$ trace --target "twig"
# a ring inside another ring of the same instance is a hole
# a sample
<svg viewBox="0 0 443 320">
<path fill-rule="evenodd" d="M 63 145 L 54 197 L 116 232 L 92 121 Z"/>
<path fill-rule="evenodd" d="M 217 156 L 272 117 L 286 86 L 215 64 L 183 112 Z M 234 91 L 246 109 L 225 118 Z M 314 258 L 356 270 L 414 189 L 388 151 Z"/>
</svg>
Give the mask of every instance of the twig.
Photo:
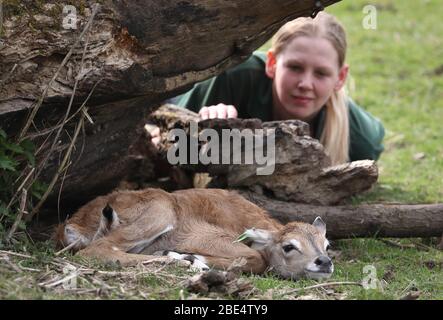
<svg viewBox="0 0 443 320">
<path fill-rule="evenodd" d="M 40 153 L 40 152 L 45 150 L 48 141 L 50 140 L 51 136 L 55 130 L 62 124 L 57 124 L 57 125 L 53 127 L 46 130 L 41 129 L 40 131 L 34 132 L 26 136 L 25 139 L 34 140 L 39 137 L 42 136 L 47 135 L 43 141 L 38 147 L 35 152 L 35 154 L 36 158 Z"/>
<path fill-rule="evenodd" d="M 392 240 L 386 239 L 377 239 L 380 241 L 384 243 L 389 246 L 402 249 L 410 249 L 417 248 L 413 245 L 401 244 Z"/>
<path fill-rule="evenodd" d="M 34 178 L 34 182 L 41 173 L 51 155 L 55 149 L 60 136 L 64 126 L 68 122 L 68 118 L 71 110 L 75 95 L 76 91 L 80 79 L 77 75 L 74 85 L 70 100 L 68 106 L 61 124 L 58 129 L 52 144 L 44 159 L 39 165 L 39 169 Z M 31 218 L 38 211 L 40 207 L 46 199 L 49 194 L 52 190 L 58 178 L 62 171 L 65 171 L 64 177 L 66 174 L 67 167 L 63 163 L 53 178 L 50 185 L 41 200 L 31 213 Z M 87 38 L 84 46 L 80 68 L 80 75 L 83 69 L 87 48 L 88 42 L 88 38 Z M 71 146 L 75 143 L 78 133 L 76 130 L 76 134 L 71 143 L 65 156 L 66 157 L 67 154 L 69 159 L 72 150 Z M 79 109 L 82 110 L 92 94 L 90 93 L 85 101 Z M 90 20 L 91 22 L 93 17 L 92 16 Z M 95 89 L 95 85 L 93 89 Z"/>
<path fill-rule="evenodd" d="M 97 278 L 92 278 L 92 283 L 95 284 L 99 285 L 102 287 L 99 289 L 112 290 L 117 288 L 115 287 L 109 286 L 107 283 L 102 280 Z"/>
<path fill-rule="evenodd" d="M 82 129 L 82 138 L 81 148 L 78 155 L 77 159 L 73 162 L 73 166 L 77 166 L 76 165 L 80 160 L 83 154 L 85 148 L 86 142 L 86 131 L 84 126 Z M 92 125 L 94 124 L 93 120 L 87 112 L 85 108 L 82 108 L 84 116 L 85 116 Z M 94 86 L 92 90 L 95 91 L 96 86 L 103 80 L 101 78 Z M 89 99 L 90 95 L 88 98 Z"/>
<path fill-rule="evenodd" d="M 435 248 L 427 245 L 423 243 L 421 243 L 416 240 L 411 239 L 410 241 L 416 246 L 417 246 L 417 249 L 420 249 L 425 251 L 429 251 L 438 250 L 438 248 Z"/>
<path fill-rule="evenodd" d="M 146 274 L 144 273 L 148 274 L 150 272 L 145 272 L 137 273 L 134 271 L 111 271 L 95 270 L 95 271 L 97 274 L 106 276 L 113 277 L 122 276 L 120 277 L 128 276 L 132 276 L 134 277 L 140 274 L 141 275 Z"/>
<path fill-rule="evenodd" d="M 42 270 L 38 269 L 31 268 L 22 266 L 22 263 L 26 260 L 22 260 L 18 262 L 18 265 L 21 270 L 35 272 L 42 272 Z"/>
<path fill-rule="evenodd" d="M 59 123 L 52 127 L 45 130 L 41 130 L 38 132 L 34 132 L 25 137 L 31 139 L 34 139 L 41 136 L 48 135 L 48 137 L 56 130 L 63 126 L 65 124 L 61 123 Z M 65 121 L 68 122 L 77 116 L 79 112 L 85 112 L 80 108 L 79 108 Z M 95 88 L 102 80 L 101 78 L 94 86 L 92 92 L 93 92 Z M 93 122 L 89 115 L 87 114 L 86 116 L 91 123 L 93 124 Z M 39 153 L 40 152 L 42 148 L 39 148 L 37 153 Z M 89 95 L 87 99 L 89 99 L 90 95 Z M 48 139 L 47 137 L 46 140 Z"/>
<path fill-rule="evenodd" d="M 3 84 L 7 82 L 10 77 L 11 77 L 18 65 L 19 64 L 15 63 L 11 70 L 5 78 L 0 81 L 0 89 L 3 85 Z M 0 25 L 0 35 L 2 31 L 1 30 L 1 22 Z M 0 11 L 1 9 L 1 0 L 0 2 Z M 0 20 L 1 18 L 1 11 L 0 13 Z"/>
<path fill-rule="evenodd" d="M 0 0 L 0 35 L 2 35 L 3 31 L 3 0 Z"/>
<path fill-rule="evenodd" d="M 38 102 L 34 107 L 28 119 L 19 136 L 18 140 L 21 141 L 26 134 L 38 110 L 42 104 L 44 99 L 46 96 L 49 89 L 61 70 L 69 60 L 74 51 L 75 48 L 79 43 L 90 27 L 99 8 L 98 3 L 93 7 L 93 11 L 85 27 L 79 37 L 72 46 L 70 50 L 58 68 L 56 72 L 46 87 Z M 61 126 L 59 127 L 51 147 L 44 160 L 40 163 L 40 167 L 32 180 L 31 184 L 35 182 L 53 151 L 55 147 L 64 125 L 69 115 L 73 102 L 77 86 L 79 81 L 79 77 L 77 77 L 74 86 L 70 101 Z M 32 219 L 35 214 L 40 208 L 52 190 L 61 172 L 60 168 L 65 169 L 66 162 L 65 160 L 51 181 L 50 186 L 26 220 L 28 221 Z M 68 148 L 64 160 L 70 157 L 72 150 L 72 146 L 76 139 L 76 137 Z M 20 187 L 24 186 L 33 172 L 34 172 L 34 167 L 16 192 L 16 193 L 20 192 Z M 81 70 L 82 70 L 86 53 L 87 40 L 83 50 Z M 14 231 L 8 235 L 8 242 L 15 230 L 16 226 L 10 230 Z M 10 200 L 9 207 L 15 200 L 15 196 Z M 83 124 L 83 116 L 80 121 L 79 128 Z M 85 102 L 80 109 L 82 109 L 86 102 Z M 21 221 L 22 216 L 21 214 L 20 219 Z M 90 95 L 88 97 L 89 100 Z"/>
<path fill-rule="evenodd" d="M 39 169 L 37 173 L 38 177 L 45 166 L 48 160 L 54 151 L 55 149 L 64 126 L 67 122 L 73 103 L 75 95 L 80 78 L 78 75 L 77 75 L 72 92 L 68 106 L 65 113 L 64 117 L 61 122 L 61 126 L 58 129 L 52 144 L 50 148 L 46 153 L 46 155 L 39 165 Z M 79 74 L 81 74 L 83 70 L 84 62 L 86 54 L 87 46 L 88 46 L 89 38 L 87 37 L 84 45 Z"/>
<path fill-rule="evenodd" d="M 60 65 L 52 78 L 47 85 L 39 99 L 37 103 L 34 107 L 23 128 L 19 136 L 19 141 L 21 141 L 27 132 L 36 115 L 44 100 L 52 84 L 58 76 L 61 70 L 66 64 L 69 60 L 74 51 L 74 49 L 80 42 L 84 35 L 89 29 L 100 6 L 99 4 L 96 4 L 93 9 L 92 13 L 89 19 L 82 32 L 69 51 Z"/>
<path fill-rule="evenodd" d="M 3 254 L 15 256 L 24 258 L 33 259 L 35 260 L 35 257 L 34 257 L 27 255 L 22 254 L 10 251 L 8 251 L 0 250 L 0 254 Z"/>
<path fill-rule="evenodd" d="M 282 295 L 286 295 L 296 293 L 300 291 L 302 291 L 314 289 L 327 287 L 331 287 L 345 285 L 352 285 L 359 286 L 363 287 L 362 283 L 358 282 L 330 282 L 328 283 L 323 283 L 306 287 L 293 289 L 283 293 Z"/>
<path fill-rule="evenodd" d="M 88 96 L 81 106 L 78 111 L 82 111 L 83 115 L 87 118 L 90 123 L 93 124 L 93 122 L 87 111 L 85 107 L 87 102 L 90 98 L 95 90 L 95 89 L 102 80 L 103 79 L 99 79 L 92 89 L 88 95 Z M 64 182 L 66 177 L 67 171 L 66 169 L 65 171 L 61 181 L 59 190 L 58 194 L 57 205 L 57 213 L 60 221 L 60 208 L 61 196 Z M 74 167 L 75 165 L 80 159 L 83 153 L 85 144 L 85 129 L 83 125 L 83 136 L 82 147 L 77 158 L 77 161 L 74 163 Z M 82 64 L 83 66 L 83 62 L 82 60 Z"/>
<path fill-rule="evenodd" d="M 88 96 L 83 103 L 79 109 L 79 110 L 83 111 L 79 121 L 79 125 L 77 127 L 71 142 L 61 164 L 53 178 L 45 193 L 39 202 L 34 208 L 29 216 L 29 222 L 38 211 L 43 204 L 47 197 L 48 197 L 60 175 L 67 167 L 67 163 L 78 136 L 81 127 L 83 126 L 84 118 L 88 114 L 87 111 L 86 105 L 95 90 L 96 86 L 103 80 L 101 79 L 97 81 L 97 82 L 91 90 Z M 36 177 L 33 178 L 36 179 Z"/>
<path fill-rule="evenodd" d="M 61 164 L 51 181 L 47 189 L 37 205 L 35 206 L 28 217 L 27 221 L 30 221 L 39 210 L 40 208 L 46 200 L 49 195 L 52 191 L 58 178 L 62 172 L 64 170 L 69 158 L 70 158 L 75 142 L 80 131 L 80 129 L 83 125 L 84 121 L 83 115 L 80 119 L 78 124 L 72 141 L 68 148 Z"/>
<path fill-rule="evenodd" d="M 9 256 L 5 256 L 1 259 L 4 261 L 16 272 L 18 273 L 22 273 L 22 270 L 10 261 L 10 260 Z"/>
<path fill-rule="evenodd" d="M 407 291 L 412 289 L 413 288 L 415 289 L 417 287 L 416 282 L 415 280 L 411 280 L 408 285 L 404 288 L 400 294 L 400 296 L 403 296 Z"/>
<path fill-rule="evenodd" d="M 426 251 L 435 250 L 437 250 L 433 248 L 417 242 L 410 240 L 413 243 L 411 244 L 402 244 L 392 240 L 386 239 L 379 239 L 379 240 L 388 245 L 394 247 L 402 249 L 414 249 Z"/>
<path fill-rule="evenodd" d="M 22 188 L 24 188 L 25 185 L 27 181 L 35 170 L 35 167 L 32 167 L 30 171 L 25 178 L 20 186 L 18 187 L 17 192 L 20 192 Z"/>
<path fill-rule="evenodd" d="M 77 277 L 78 275 L 77 271 L 74 271 L 66 277 L 57 281 L 50 283 L 52 282 L 47 283 L 47 282 L 40 283 L 37 285 L 42 286 L 43 286 L 47 288 L 51 288 L 63 283 L 64 283 L 72 279 Z"/>
<path fill-rule="evenodd" d="M 79 269 L 88 269 L 83 265 L 72 261 L 68 261 L 64 258 L 54 258 L 53 262 L 54 261 L 62 265 L 68 265 L 72 267 L 77 267 Z M 88 270 L 90 270 L 89 268 Z"/>
<path fill-rule="evenodd" d="M 35 168 L 32 168 L 25 178 L 21 184 L 17 189 L 17 190 L 13 196 L 12 197 L 10 201 L 7 206 L 7 209 L 9 209 L 15 200 L 15 199 L 18 195 L 20 191 L 24 188 L 26 183 L 31 176 L 35 170 Z"/>
<path fill-rule="evenodd" d="M 20 204 L 19 211 L 15 220 L 15 221 L 12 226 L 5 239 L 7 243 L 9 243 L 11 239 L 18 227 L 18 226 L 22 219 L 24 214 L 26 213 L 25 208 L 26 210 L 27 195 L 27 191 L 26 189 L 22 189 L 21 199 Z"/>
<path fill-rule="evenodd" d="M 55 256 L 58 256 L 63 253 L 69 250 L 79 243 L 81 240 L 82 239 L 77 239 L 76 241 L 70 244 L 61 250 L 55 253 Z"/>
<path fill-rule="evenodd" d="M 60 186 L 57 199 L 57 214 L 58 220 L 60 223 L 61 217 L 60 208 L 61 200 L 61 196 L 64 183 L 68 170 L 65 170 L 62 178 L 60 184 Z"/>
</svg>

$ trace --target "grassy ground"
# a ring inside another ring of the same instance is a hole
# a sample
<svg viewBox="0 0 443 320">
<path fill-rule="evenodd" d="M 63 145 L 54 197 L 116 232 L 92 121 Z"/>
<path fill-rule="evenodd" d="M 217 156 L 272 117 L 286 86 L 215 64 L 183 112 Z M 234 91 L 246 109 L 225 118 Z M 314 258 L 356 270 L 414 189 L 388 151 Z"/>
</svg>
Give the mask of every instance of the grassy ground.
<svg viewBox="0 0 443 320">
<path fill-rule="evenodd" d="M 441 123 L 443 115 L 443 25 L 440 20 L 443 15 L 443 8 L 438 0 L 410 0 L 400 1 L 374 0 L 369 3 L 377 7 L 378 21 L 377 30 L 366 30 L 361 26 L 364 18 L 363 8 L 368 1 L 354 0 L 340 2 L 327 10 L 337 15 L 347 28 L 350 47 L 348 61 L 351 67 L 352 78 L 350 84 L 352 96 L 357 102 L 382 120 L 387 130 L 385 143 L 386 149 L 379 162 L 380 172 L 379 184 L 372 192 L 354 199 L 355 203 L 371 202 L 428 203 L 443 202 L 443 127 Z M 81 261 L 67 254 L 56 257 L 49 243 L 25 244 L 21 243 L 9 251 L 20 252 L 25 256 L 17 256 L 9 252 L 0 252 L 0 299 L 161 299 L 200 298 L 205 297 L 283 299 L 398 299 L 410 295 L 423 299 L 443 299 L 443 254 L 435 249 L 435 243 L 429 242 L 424 245 L 421 239 L 398 240 L 394 243 L 373 239 L 340 240 L 333 245 L 336 270 L 331 281 L 338 282 L 350 281 L 361 282 L 367 274 L 365 266 L 375 271 L 377 281 L 374 289 L 367 289 L 353 285 L 346 285 L 309 289 L 294 292 L 294 289 L 315 285 L 314 281 L 293 282 L 280 280 L 273 277 L 242 276 L 243 281 L 249 282 L 254 289 L 232 294 L 195 294 L 184 288 L 188 277 L 191 273 L 184 268 L 158 265 L 144 268 L 121 269 L 117 266 L 107 266 Z M 58 281 L 72 274 L 73 270 L 78 273 L 76 287 L 70 289 Z"/>
<path fill-rule="evenodd" d="M 378 25 L 376 30 L 365 30 L 362 26 L 362 11 L 365 1 L 344 1 L 332 7 L 329 11 L 337 15 L 347 27 L 350 47 L 348 59 L 355 88 L 351 95 L 364 107 L 383 121 L 387 130 L 385 141 L 386 150 L 379 161 L 380 171 L 379 187 L 365 200 L 410 203 L 426 203 L 441 202 L 443 195 L 443 128 L 440 123 L 443 118 L 443 40 L 441 36 L 443 29 L 440 19 L 443 9 L 438 0 L 404 1 L 370 1 L 378 7 Z"/>
<path fill-rule="evenodd" d="M 443 287 L 442 270 L 443 264 L 442 253 L 430 247 L 416 247 L 406 243 L 410 248 L 397 248 L 378 240 L 343 240 L 335 244 L 332 254 L 336 269 L 332 278 L 326 282 L 338 282 L 342 284 L 317 288 L 311 287 L 319 284 L 312 280 L 304 280 L 296 282 L 279 279 L 271 275 L 261 276 L 236 275 L 220 288 L 212 288 L 211 292 L 191 290 L 189 279 L 197 273 L 186 267 L 156 263 L 139 267 L 123 268 L 115 264 L 102 264 L 92 261 L 88 261 L 66 254 L 56 255 L 49 242 L 30 244 L 21 243 L 14 248 L 7 250 L 0 250 L 0 299 L 7 299 L 181 299 L 334 299 L 398 299 L 412 297 L 423 299 L 443 299 Z M 371 288 L 360 286 L 372 272 L 374 281 L 365 281 Z"/>
</svg>

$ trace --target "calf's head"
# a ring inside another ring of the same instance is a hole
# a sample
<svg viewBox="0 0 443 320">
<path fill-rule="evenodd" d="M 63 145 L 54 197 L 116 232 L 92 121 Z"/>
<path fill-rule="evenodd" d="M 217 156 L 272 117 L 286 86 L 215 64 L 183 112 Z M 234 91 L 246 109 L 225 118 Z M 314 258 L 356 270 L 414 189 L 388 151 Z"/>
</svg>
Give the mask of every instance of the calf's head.
<svg viewBox="0 0 443 320">
<path fill-rule="evenodd" d="M 76 252 L 86 247 L 93 241 L 104 236 L 110 231 L 120 225 L 120 221 L 115 211 L 107 204 L 102 210 L 102 214 L 98 216 L 100 220 L 98 221 L 91 219 L 86 224 L 83 220 L 78 221 L 74 219 L 69 219 L 58 226 L 53 237 L 56 244 L 56 248 L 60 249 L 69 247 L 71 251 Z M 91 217 L 95 216 L 91 213 Z"/>
<path fill-rule="evenodd" d="M 276 274 L 284 278 L 297 279 L 304 277 L 314 279 L 328 278 L 332 275 L 334 268 L 333 264 L 327 253 L 329 243 L 326 237 L 326 225 L 320 217 L 317 217 L 312 225 L 304 223 L 296 222 L 289 223 L 280 230 L 276 232 L 271 232 L 259 229 L 250 229 L 245 232 L 243 237 L 249 240 L 249 243 L 252 248 L 262 251 L 264 255 L 267 259 L 270 267 Z"/>
</svg>

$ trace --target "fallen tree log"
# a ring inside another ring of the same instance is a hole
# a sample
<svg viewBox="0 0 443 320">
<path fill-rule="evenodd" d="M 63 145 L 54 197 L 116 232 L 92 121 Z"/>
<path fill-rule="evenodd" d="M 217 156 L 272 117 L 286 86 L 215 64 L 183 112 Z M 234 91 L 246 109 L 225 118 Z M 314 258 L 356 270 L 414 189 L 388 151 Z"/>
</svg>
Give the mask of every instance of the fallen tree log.
<svg viewBox="0 0 443 320">
<path fill-rule="evenodd" d="M 222 138 L 222 131 L 226 129 L 236 130 L 238 136 L 245 135 L 243 130 L 250 130 L 251 138 L 247 147 L 248 140 L 244 138 L 235 150 L 221 138 L 217 140 L 220 149 L 214 162 L 207 164 L 200 162 L 194 164 L 179 162 L 180 167 L 193 172 L 207 172 L 214 178 L 208 186 L 233 189 L 249 187 L 260 188 L 277 199 L 319 205 L 331 205 L 339 203 L 343 200 L 370 189 L 377 180 L 378 176 L 377 166 L 373 160 L 357 161 L 332 167 L 330 160 L 319 141 L 310 137 L 308 124 L 297 120 L 269 122 L 262 123 L 257 119 L 208 119 L 198 123 L 200 139 L 204 130 L 208 128 L 214 129 L 218 136 Z M 174 146 L 173 142 L 167 140 L 172 129 L 183 128 L 188 135 L 192 134 L 191 129 L 191 122 L 197 126 L 198 114 L 170 105 L 164 105 L 149 116 L 151 121 L 160 126 L 162 134 L 160 148 L 165 158 L 168 149 Z M 246 159 L 247 154 L 256 154 L 258 148 L 266 149 L 271 144 L 261 137 L 262 133 L 274 136 L 275 142 L 271 156 L 268 148 L 268 162 L 265 166 L 272 169 L 272 174 L 260 175 L 258 171 L 264 167 L 264 163 L 240 164 L 233 164 L 233 153 L 237 152 L 240 159 Z M 229 164 L 222 164 L 223 151 L 228 151 Z M 200 157 L 207 142 L 201 140 L 199 146 Z M 257 146 L 257 139 L 264 141 L 262 146 Z M 253 148 L 250 142 L 255 140 Z M 188 152 L 192 149 L 189 145 Z"/>
<path fill-rule="evenodd" d="M 377 204 L 353 206 L 349 205 L 330 206 L 370 188 L 377 180 L 377 167 L 373 161 L 358 161 L 338 166 L 330 166 L 330 162 L 319 142 L 307 136 L 309 131 L 307 125 L 297 121 L 262 123 L 256 119 L 241 120 L 237 119 L 224 120 L 214 119 L 198 122 L 199 131 L 208 128 L 214 128 L 218 132 L 224 129 L 247 129 L 276 128 L 276 165 L 274 174 L 269 176 L 256 176 L 256 166 L 208 164 L 180 165 L 191 172 L 208 172 L 216 178 L 208 184 L 217 187 L 224 181 L 223 187 L 236 190 L 248 199 L 267 211 L 274 217 L 284 223 L 292 221 L 302 221 L 310 223 L 319 215 L 327 222 L 328 238 L 335 239 L 362 237 L 426 237 L 441 236 L 443 229 L 443 204 L 425 205 L 389 205 Z M 162 137 L 160 145 L 163 154 L 174 144 L 167 137 L 169 131 L 175 128 L 181 128 L 190 133 L 189 123 L 198 121 L 198 117 L 195 113 L 169 105 L 164 105 L 150 115 L 150 120 L 161 127 Z"/>
<path fill-rule="evenodd" d="M 130 154 L 128 150 L 141 134 L 144 120 L 151 110 L 155 109 L 160 101 L 186 91 L 194 83 L 215 75 L 243 61 L 260 46 L 285 22 L 300 16 L 307 16 L 339 0 L 314 1 L 232 0 L 214 1 L 198 0 L 176 1 L 142 0 L 138 1 L 118 0 L 82 0 L 69 7 L 54 0 L 39 1 L 26 0 L 22 1 L 3 1 L 0 49 L 0 126 L 11 136 L 30 137 L 43 144 L 38 159 L 41 166 L 40 180 L 48 183 L 59 170 L 64 180 L 59 179 L 51 198 L 55 200 L 62 187 L 61 199 L 65 202 L 84 202 L 99 194 L 105 193 L 115 188 L 120 180 L 133 172 L 143 156 L 150 162 L 149 154 Z M 79 139 L 75 143 L 68 170 L 60 167 L 60 159 L 69 148 L 78 122 L 79 108 L 91 93 L 87 103 L 89 117 L 94 123 L 86 121 Z M 54 146 L 51 140 L 62 124 L 63 129 Z M 22 130 L 26 119 L 31 131 Z M 71 96 L 74 97 L 71 110 L 67 111 Z M 31 117 L 27 113 L 38 109 L 37 113 Z M 66 113 L 71 121 L 63 122 Z"/>
<path fill-rule="evenodd" d="M 292 221 L 301 221 L 312 223 L 317 216 L 321 216 L 327 225 L 328 239 L 341 239 L 359 237 L 393 237 L 397 238 L 410 237 L 434 237 L 441 236 L 443 231 L 443 204 L 416 205 L 380 204 L 333 206 L 316 206 L 277 200 L 251 191 L 238 191 L 241 195 L 269 212 L 271 216 L 284 223 Z"/>
</svg>

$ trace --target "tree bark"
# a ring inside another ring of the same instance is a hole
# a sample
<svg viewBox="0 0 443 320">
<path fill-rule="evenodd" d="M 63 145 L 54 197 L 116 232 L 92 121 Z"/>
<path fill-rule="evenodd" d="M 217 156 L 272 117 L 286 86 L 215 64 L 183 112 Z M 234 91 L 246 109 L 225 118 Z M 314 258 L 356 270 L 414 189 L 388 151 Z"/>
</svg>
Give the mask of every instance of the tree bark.
<svg viewBox="0 0 443 320">
<path fill-rule="evenodd" d="M 393 237 L 397 238 L 410 237 L 430 237 L 441 236 L 443 229 L 443 204 L 419 205 L 387 205 L 383 204 L 332 206 L 316 206 L 290 202 L 284 202 L 248 191 L 239 191 L 244 197 L 266 210 L 275 218 L 283 223 L 287 223 L 291 221 L 301 221 L 312 223 L 318 215 L 327 223 L 327 236 L 331 239 L 339 239 L 359 237 Z"/>
<path fill-rule="evenodd" d="M 313 0 L 292 1 L 254 0 L 197 0 L 177 1 L 155 0 L 99 0 L 98 13 L 94 15 L 95 0 L 80 0 L 75 5 L 77 22 L 68 24 L 72 30 L 61 23 L 72 22 L 61 4 L 56 0 L 37 1 L 26 0 L 22 1 L 3 1 L 3 21 L 0 45 L 0 126 L 11 136 L 18 136 L 27 118 L 27 112 L 35 108 L 41 96 L 43 103 L 34 119 L 32 128 L 25 136 L 44 144 L 38 157 L 42 168 L 40 179 L 48 183 L 57 171 L 60 161 L 70 144 L 78 120 L 75 116 L 64 127 L 55 149 L 47 161 L 43 161 L 51 145 L 55 127 L 64 116 L 71 96 L 75 95 L 70 116 L 78 113 L 80 106 L 92 92 L 87 104 L 90 117 L 95 123 L 86 122 L 80 138 L 76 143 L 67 174 L 63 172 L 51 198 L 56 201 L 59 190 L 64 189 L 60 197 L 67 202 L 74 201 L 84 202 L 99 194 L 108 192 L 117 186 L 118 182 L 136 169 L 143 156 L 149 163 L 151 154 L 131 153 L 131 147 L 141 136 L 145 117 L 162 101 L 185 91 L 194 83 L 215 75 L 243 61 L 262 44 L 285 22 L 300 16 L 309 16 L 320 2 Z M 340 0 L 323 0 L 322 5 L 327 6 Z M 93 15 L 90 29 L 85 28 Z M 49 84 L 46 95 L 41 95 Z M 65 57 L 71 53 L 71 57 L 64 62 Z M 79 84 L 74 91 L 76 80 Z M 51 81 L 59 68 L 57 76 Z"/>
<path fill-rule="evenodd" d="M 80 100 L 86 97 L 90 89 L 99 79 L 104 79 L 97 88 L 93 100 L 108 101 L 118 101 L 128 97 L 147 96 L 152 100 L 178 89 L 214 75 L 244 60 L 270 37 L 284 22 L 298 17 L 311 15 L 319 1 L 309 0 L 294 1 L 286 0 L 277 1 L 265 0 L 196 0 L 178 1 L 156 0 L 100 0 L 100 9 L 88 37 L 87 69 L 79 71 L 79 63 L 86 36 L 70 63 L 65 67 L 45 101 L 59 101 L 64 98 L 68 100 L 72 92 L 75 77 L 80 75 L 82 82 L 76 94 Z M 26 0 L 14 5 L 5 3 L 4 42 L 0 49 L 0 74 L 7 74 L 17 64 L 16 72 L 3 86 L 0 92 L 1 99 L 0 110 L 26 108 L 37 99 L 75 40 L 91 13 L 91 8 L 97 1 L 81 0 L 76 7 L 77 29 L 64 29 L 61 24 L 68 17 L 63 12 L 63 5 L 51 0 L 38 2 Z M 322 0 L 322 6 L 331 5 L 339 0 Z"/>
<path fill-rule="evenodd" d="M 212 163 L 205 165 L 200 162 L 198 164 L 180 163 L 180 167 L 193 172 L 207 172 L 214 177 L 208 187 L 220 187 L 233 189 L 249 187 L 260 190 L 281 200 L 320 205 L 331 205 L 336 204 L 354 195 L 359 194 L 371 188 L 378 178 L 378 170 L 374 161 L 357 161 L 332 167 L 330 160 L 319 141 L 310 137 L 308 124 L 297 120 L 266 122 L 262 123 L 259 119 L 210 119 L 198 122 L 200 138 L 203 129 L 213 128 L 221 138 L 223 129 L 238 129 L 238 135 L 242 135 L 242 130 L 249 129 L 254 140 L 254 149 L 246 146 L 245 139 L 235 150 L 242 158 L 242 164 L 232 164 L 232 153 L 231 148 L 219 138 L 220 149 L 218 153 L 218 163 L 222 163 L 222 158 L 231 159 L 231 164 L 218 164 Z M 161 127 L 162 139 L 160 146 L 163 156 L 172 145 L 167 136 L 172 128 L 182 128 L 190 135 L 190 123 L 197 123 L 198 115 L 187 110 L 170 105 L 164 105 L 150 116 L 150 120 Z M 264 140 L 263 149 L 268 151 L 268 164 L 259 163 L 245 164 L 247 153 L 256 155 L 257 149 L 257 138 Z M 274 152 L 269 152 L 271 143 L 262 138 L 262 133 L 275 136 L 275 143 Z M 259 170 L 267 166 L 271 168 L 272 174 L 260 175 Z M 200 141 L 199 146 L 201 155 L 206 142 Z M 192 150 L 191 146 L 187 146 L 188 154 Z M 226 158 L 224 151 L 231 152 Z M 259 129 L 264 131 L 253 131 Z"/>
<path fill-rule="evenodd" d="M 358 161 L 338 166 L 330 166 L 330 162 L 319 142 L 307 136 L 309 129 L 307 124 L 298 121 L 261 123 L 259 119 L 250 119 L 246 121 L 238 119 L 210 119 L 198 123 L 200 131 L 206 128 L 214 128 L 219 132 L 223 129 L 247 129 L 276 128 L 276 167 L 273 175 L 260 177 L 255 174 L 257 166 L 188 164 L 179 166 L 193 172 L 208 172 L 217 177 L 210 184 L 220 187 L 221 179 L 226 183 L 222 187 L 236 190 L 248 199 L 267 211 L 274 217 L 283 223 L 294 221 L 301 221 L 312 223 L 317 216 L 321 216 L 327 224 L 329 239 L 338 239 L 358 237 L 426 237 L 441 236 L 443 229 L 443 204 L 427 205 L 354 205 L 330 206 L 351 196 L 362 192 L 372 186 L 377 181 L 377 167 L 373 161 Z M 162 137 L 160 145 L 163 153 L 173 144 L 166 138 L 170 129 L 181 128 L 189 133 L 189 123 L 198 121 L 198 117 L 195 113 L 170 105 L 165 105 L 151 114 L 150 120 L 161 127 Z"/>
</svg>

